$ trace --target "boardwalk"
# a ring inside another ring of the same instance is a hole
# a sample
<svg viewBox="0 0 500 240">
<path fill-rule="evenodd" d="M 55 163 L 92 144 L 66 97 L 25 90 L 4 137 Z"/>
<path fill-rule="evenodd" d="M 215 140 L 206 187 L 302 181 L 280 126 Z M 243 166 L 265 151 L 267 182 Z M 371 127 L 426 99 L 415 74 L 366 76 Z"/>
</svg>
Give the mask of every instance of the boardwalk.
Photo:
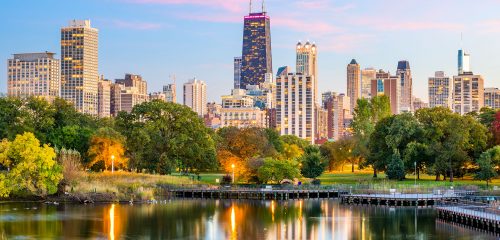
<svg viewBox="0 0 500 240">
<path fill-rule="evenodd" d="M 465 226 L 469 226 L 475 228 L 491 232 L 496 234 L 500 234 L 500 215 L 490 212 L 481 211 L 478 209 L 469 209 L 465 207 L 455 206 L 440 206 L 436 208 L 438 212 L 438 218 L 445 221 L 457 223 Z"/>
<path fill-rule="evenodd" d="M 260 199 L 264 200 L 269 199 L 281 200 L 296 199 L 323 198 L 338 198 L 341 194 L 345 194 L 345 191 L 334 189 L 321 190 L 289 189 L 230 189 L 219 188 L 215 189 L 172 189 L 168 190 L 169 197 L 182 198 L 197 198 L 220 199 Z"/>
<path fill-rule="evenodd" d="M 435 205 L 439 201 L 456 201 L 464 196 L 455 193 L 433 194 L 412 194 L 395 193 L 391 194 L 350 194 L 341 196 L 342 203 L 351 204 L 363 204 L 376 205 L 399 206 L 426 206 Z"/>
</svg>

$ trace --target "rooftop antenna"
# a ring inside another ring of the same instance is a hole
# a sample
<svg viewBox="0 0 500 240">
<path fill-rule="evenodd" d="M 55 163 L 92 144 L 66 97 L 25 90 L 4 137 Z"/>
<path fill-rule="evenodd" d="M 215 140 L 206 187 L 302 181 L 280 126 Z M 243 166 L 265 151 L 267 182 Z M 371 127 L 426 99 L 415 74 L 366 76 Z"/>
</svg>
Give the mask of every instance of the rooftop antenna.
<svg viewBox="0 0 500 240">
<path fill-rule="evenodd" d="M 262 0 L 262 13 L 265 13 L 265 0 Z"/>
<path fill-rule="evenodd" d="M 250 0 L 249 7 L 249 13 L 252 13 L 252 0 Z"/>
<path fill-rule="evenodd" d="M 460 45 L 463 50 L 463 34 L 461 31 L 461 38 Z"/>
</svg>

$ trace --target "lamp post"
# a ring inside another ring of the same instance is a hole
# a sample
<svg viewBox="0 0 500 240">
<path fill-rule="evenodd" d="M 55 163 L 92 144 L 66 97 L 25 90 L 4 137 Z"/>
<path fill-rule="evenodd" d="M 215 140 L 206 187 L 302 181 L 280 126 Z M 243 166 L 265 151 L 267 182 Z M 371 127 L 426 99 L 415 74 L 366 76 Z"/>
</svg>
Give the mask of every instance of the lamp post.
<svg viewBox="0 0 500 240">
<path fill-rule="evenodd" d="M 417 164 L 415 160 L 414 164 L 415 170 L 415 178 L 414 176 L 415 182 L 415 188 L 417 184 L 416 185 L 417 173 Z"/>
<path fill-rule="evenodd" d="M 235 179 L 234 181 L 235 175 L 235 165 L 233 164 L 231 165 L 232 169 L 232 181 L 233 185 L 234 183 Z"/>
<path fill-rule="evenodd" d="M 113 155 L 111 156 L 112 164 L 112 173 L 114 173 L 114 162 L 115 156 Z"/>
</svg>

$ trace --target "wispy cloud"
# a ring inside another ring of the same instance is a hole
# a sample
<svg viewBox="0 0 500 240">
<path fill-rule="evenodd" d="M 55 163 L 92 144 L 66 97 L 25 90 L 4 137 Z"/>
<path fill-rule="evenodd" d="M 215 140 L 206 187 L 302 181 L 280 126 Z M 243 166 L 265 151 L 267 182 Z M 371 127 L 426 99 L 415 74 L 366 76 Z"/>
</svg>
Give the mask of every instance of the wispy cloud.
<svg viewBox="0 0 500 240">
<path fill-rule="evenodd" d="M 163 27 L 165 26 L 159 23 L 143 22 L 135 22 L 120 20 L 111 20 L 109 22 L 111 26 L 119 28 L 137 30 L 155 30 Z"/>
<path fill-rule="evenodd" d="M 408 30 L 412 31 L 427 30 L 444 30 L 453 31 L 463 29 L 464 26 L 461 24 L 449 22 L 425 21 L 403 21 L 396 19 L 377 19 L 369 17 L 359 18 L 353 21 L 353 23 L 359 26 L 365 26 L 372 29 L 380 31 L 403 31 Z"/>
<path fill-rule="evenodd" d="M 139 4 L 159 4 L 182 5 L 195 5 L 202 6 L 206 7 L 219 8 L 232 12 L 238 12 L 242 11 L 245 5 L 244 3 L 249 2 L 246 0 L 124 0 L 127 2 Z"/>
<path fill-rule="evenodd" d="M 500 19 L 489 19 L 491 20 L 486 20 L 481 22 L 477 24 L 477 29 L 482 33 L 496 33 L 500 32 Z"/>
</svg>

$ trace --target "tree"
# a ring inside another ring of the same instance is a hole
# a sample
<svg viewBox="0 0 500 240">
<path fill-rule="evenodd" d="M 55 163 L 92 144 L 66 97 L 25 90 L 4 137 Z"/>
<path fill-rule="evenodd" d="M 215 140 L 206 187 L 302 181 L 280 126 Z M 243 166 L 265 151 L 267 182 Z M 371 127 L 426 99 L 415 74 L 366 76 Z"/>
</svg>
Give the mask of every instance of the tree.
<svg viewBox="0 0 500 240">
<path fill-rule="evenodd" d="M 402 161 L 398 152 L 397 152 L 392 155 L 391 161 L 387 167 L 387 169 L 386 174 L 389 179 L 398 180 L 404 180 L 405 178 L 405 169 L 403 161 Z"/>
<path fill-rule="evenodd" d="M 6 175 L 2 175 L 3 180 L 0 189 L 1 195 L 5 196 L 11 193 L 17 195 L 33 195 L 43 197 L 56 192 L 58 184 L 63 178 L 61 166 L 55 161 L 56 155 L 54 149 L 45 144 L 40 146 L 40 142 L 33 133 L 27 132 L 21 135 L 17 135 L 14 141 L 10 142 L 4 139 L 0 145 L 0 164 L 9 167 L 10 171 Z"/>
<path fill-rule="evenodd" d="M 482 180 L 486 181 L 486 183 L 490 182 L 492 178 L 496 177 L 499 174 L 497 173 L 500 163 L 500 146 L 496 146 L 482 153 L 478 159 L 476 160 L 476 164 L 477 164 L 479 168 L 475 175 L 475 179 Z"/>
<path fill-rule="evenodd" d="M 281 160 L 269 158 L 265 158 L 262 166 L 258 170 L 258 177 L 260 181 L 264 183 L 273 182 L 278 183 L 284 179 L 292 179 L 300 176 L 300 171 L 298 165 L 299 165 L 296 161 L 292 160 Z"/>
<path fill-rule="evenodd" d="M 300 161 L 302 165 L 301 168 L 301 173 L 304 177 L 309 178 L 315 179 L 323 173 L 325 169 L 326 165 L 326 164 L 321 155 L 318 148 L 318 150 L 314 151 L 307 152 L 302 156 L 301 161 Z"/>
<path fill-rule="evenodd" d="M 90 168 L 91 167 L 98 163 L 104 163 L 104 170 L 110 169 L 113 162 L 115 168 L 127 168 L 127 159 L 124 155 L 125 149 L 123 145 L 125 140 L 123 136 L 118 132 L 110 128 L 99 128 L 96 133 L 92 137 L 90 143 L 90 147 L 88 153 L 91 159 L 90 163 L 88 164 Z"/>
<path fill-rule="evenodd" d="M 494 141 L 492 142 L 496 145 L 500 145 L 500 110 L 496 112 L 495 116 L 490 128 L 493 136 Z"/>
</svg>

